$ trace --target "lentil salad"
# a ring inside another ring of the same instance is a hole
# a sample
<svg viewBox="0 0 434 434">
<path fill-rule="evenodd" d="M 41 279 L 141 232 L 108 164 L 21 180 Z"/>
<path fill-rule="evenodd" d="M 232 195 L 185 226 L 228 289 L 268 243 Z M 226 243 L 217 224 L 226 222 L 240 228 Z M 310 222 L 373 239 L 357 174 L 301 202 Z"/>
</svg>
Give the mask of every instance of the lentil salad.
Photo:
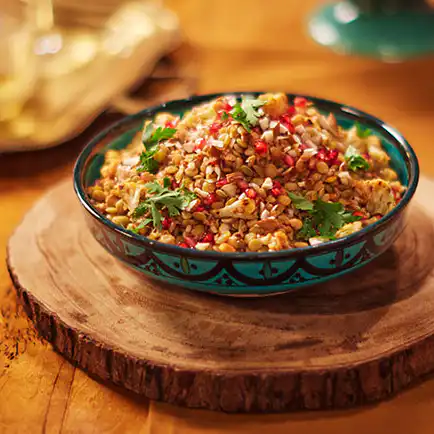
<svg viewBox="0 0 434 434">
<path fill-rule="evenodd" d="M 306 98 L 297 97 L 290 103 L 284 93 L 260 95 L 257 99 L 244 95 L 241 100 L 226 95 L 196 107 L 181 117 L 166 113 L 159 113 L 153 121 L 146 121 L 142 133 L 137 135 L 125 150 L 106 152 L 100 178 L 88 191 L 93 206 L 114 223 L 154 240 L 187 248 L 225 252 L 247 251 L 266 252 L 315 245 L 351 234 L 374 222 L 393 209 L 406 190 L 399 181 L 379 138 L 358 125 L 346 131 L 338 125 L 333 114 L 324 117 Z"/>
</svg>

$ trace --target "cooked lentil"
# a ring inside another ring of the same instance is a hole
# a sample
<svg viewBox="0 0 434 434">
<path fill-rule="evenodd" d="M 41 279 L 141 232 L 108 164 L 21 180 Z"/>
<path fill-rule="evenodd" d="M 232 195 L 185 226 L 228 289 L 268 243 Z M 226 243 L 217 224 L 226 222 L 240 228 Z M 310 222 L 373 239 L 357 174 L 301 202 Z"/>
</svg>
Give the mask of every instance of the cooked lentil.
<svg viewBox="0 0 434 434">
<path fill-rule="evenodd" d="M 158 114 L 153 121 L 146 121 L 142 134 L 138 134 L 125 150 L 107 152 L 100 178 L 88 191 L 91 202 L 100 213 L 115 223 L 151 239 L 188 248 L 226 252 L 246 251 L 263 252 L 302 247 L 349 235 L 376 221 L 395 207 L 405 190 L 396 173 L 389 165 L 390 159 L 377 136 L 359 126 L 346 130 L 338 125 L 333 114 L 324 117 L 307 99 L 299 97 L 290 103 L 284 93 L 260 95 L 258 99 L 244 99 L 240 102 L 234 97 L 221 97 L 192 109 L 181 118 L 168 113 Z"/>
</svg>

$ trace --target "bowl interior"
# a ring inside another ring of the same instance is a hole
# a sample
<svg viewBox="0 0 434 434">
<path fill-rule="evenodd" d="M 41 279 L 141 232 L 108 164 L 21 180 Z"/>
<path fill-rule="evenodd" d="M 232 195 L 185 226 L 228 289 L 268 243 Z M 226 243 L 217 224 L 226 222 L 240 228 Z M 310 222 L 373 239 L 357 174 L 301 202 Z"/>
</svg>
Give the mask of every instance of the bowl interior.
<svg viewBox="0 0 434 434">
<path fill-rule="evenodd" d="M 110 149 L 123 149 L 131 142 L 133 137 L 142 127 L 144 119 L 152 118 L 157 112 L 170 112 L 174 114 L 181 115 L 192 107 L 216 96 L 212 95 L 172 102 L 156 108 L 147 110 L 124 119 L 107 130 L 94 139 L 87 151 L 87 155 L 83 155 L 84 159 L 80 176 L 81 187 L 85 189 L 96 181 L 100 175 L 100 170 L 103 164 L 105 152 Z M 391 159 L 391 166 L 397 173 L 402 184 L 408 187 L 412 172 L 417 170 L 411 167 L 412 159 L 405 147 L 405 141 L 394 129 L 375 118 L 352 108 L 327 101 L 309 97 L 324 114 L 334 113 L 339 124 L 346 129 L 351 127 L 357 123 L 363 128 L 368 128 L 381 139 L 383 146 Z"/>
</svg>

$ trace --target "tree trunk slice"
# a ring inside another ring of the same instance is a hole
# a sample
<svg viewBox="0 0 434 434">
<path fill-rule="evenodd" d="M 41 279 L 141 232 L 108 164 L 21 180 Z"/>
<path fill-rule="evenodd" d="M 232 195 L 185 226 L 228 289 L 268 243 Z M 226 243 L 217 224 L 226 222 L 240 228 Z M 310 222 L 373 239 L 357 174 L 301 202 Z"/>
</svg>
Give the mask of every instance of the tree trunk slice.
<svg viewBox="0 0 434 434">
<path fill-rule="evenodd" d="M 434 256 L 430 248 L 434 242 L 434 206 L 431 195 L 434 183 L 422 178 L 418 192 L 409 212 L 407 228 L 392 248 L 373 263 L 354 273 L 325 284 L 274 297 L 251 299 L 228 299 L 167 286 L 145 278 L 117 261 L 98 245 L 88 230 L 70 182 L 63 182 L 43 197 L 26 216 L 9 241 L 8 250 L 8 267 L 20 299 L 41 335 L 69 360 L 91 374 L 149 398 L 183 406 L 231 412 L 277 412 L 294 410 L 343 408 L 382 400 L 419 380 L 434 369 Z"/>
</svg>

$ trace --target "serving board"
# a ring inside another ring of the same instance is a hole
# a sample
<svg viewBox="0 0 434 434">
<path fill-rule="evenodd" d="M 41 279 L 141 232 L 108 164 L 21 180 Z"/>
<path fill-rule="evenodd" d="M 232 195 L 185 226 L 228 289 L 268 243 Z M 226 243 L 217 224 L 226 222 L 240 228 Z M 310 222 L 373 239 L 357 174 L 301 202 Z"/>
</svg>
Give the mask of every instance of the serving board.
<svg viewBox="0 0 434 434">
<path fill-rule="evenodd" d="M 407 228 L 392 249 L 369 265 L 351 275 L 317 286 L 274 297 L 250 299 L 233 299 L 207 295 L 157 283 L 134 272 L 113 258 L 94 241 L 86 226 L 82 210 L 74 195 L 70 181 L 63 182 L 47 193 L 28 213 L 9 241 L 8 250 L 8 267 L 20 300 L 39 332 L 61 354 L 91 375 L 149 398 L 184 406 L 230 412 L 278 412 L 295 410 L 344 408 L 385 399 L 420 380 L 434 369 L 434 285 L 432 245 L 434 241 L 434 205 L 430 193 L 434 186 L 433 182 L 423 179 L 409 211 Z"/>
</svg>

